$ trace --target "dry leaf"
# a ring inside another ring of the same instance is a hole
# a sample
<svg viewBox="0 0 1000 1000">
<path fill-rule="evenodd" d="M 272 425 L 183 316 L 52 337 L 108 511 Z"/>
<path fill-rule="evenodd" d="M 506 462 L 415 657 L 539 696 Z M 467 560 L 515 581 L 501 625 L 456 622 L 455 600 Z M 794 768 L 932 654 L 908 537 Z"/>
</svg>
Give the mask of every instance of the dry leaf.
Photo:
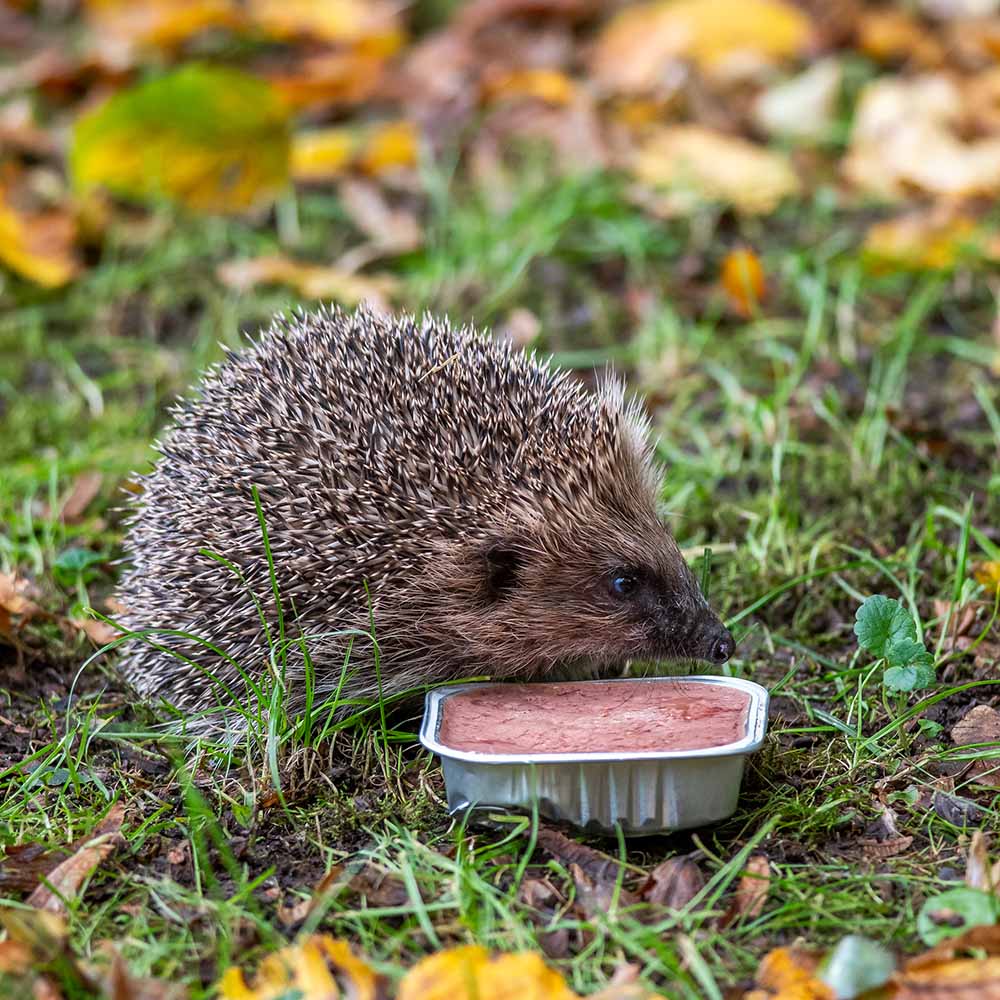
<svg viewBox="0 0 1000 1000">
<path fill-rule="evenodd" d="M 574 841 L 559 831 L 549 827 L 543 827 L 538 830 L 537 841 L 539 847 L 566 866 L 578 865 L 585 874 L 594 879 L 615 882 L 622 867 L 619 860 L 610 855 Z"/>
<path fill-rule="evenodd" d="M 256 26 L 267 34 L 280 39 L 309 38 L 328 43 L 348 43 L 378 39 L 394 51 L 402 45 L 404 37 L 398 15 L 399 5 L 382 0 L 255 0 L 247 0 L 246 7 L 248 17 Z"/>
<path fill-rule="evenodd" d="M 39 885 L 31 894 L 26 901 L 30 906 L 58 914 L 66 913 L 66 901 L 76 898 L 84 882 L 94 870 L 122 841 L 120 831 L 124 816 L 124 805 L 118 802 L 108 813 L 85 843 L 68 858 L 50 871 L 44 883 Z"/>
<path fill-rule="evenodd" d="M 650 904 L 677 910 L 682 909 L 690 903 L 704 887 L 705 881 L 703 873 L 693 858 L 689 856 L 669 859 L 656 866 L 650 873 L 646 882 L 639 890 L 640 895 Z"/>
<path fill-rule="evenodd" d="M 910 198 L 915 189 L 931 195 L 964 198 L 992 195 L 1000 191 L 1000 135 L 967 140 L 960 136 L 965 104 L 960 86 L 950 77 L 940 73 L 910 79 L 883 77 L 866 86 L 857 105 L 849 152 L 843 162 L 844 173 L 857 188 L 888 199 Z"/>
<path fill-rule="evenodd" d="M 80 267 L 74 250 L 77 228 L 73 215 L 65 208 L 38 211 L 19 206 L 19 201 L 11 185 L 0 182 L 0 262 L 23 277 L 46 288 L 56 288 L 67 283 L 78 274 Z"/>
<path fill-rule="evenodd" d="M 818 62 L 800 75 L 770 88 L 759 95 L 754 104 L 753 113 L 756 124 L 769 135 L 786 137 L 803 141 L 815 141 L 827 137 L 833 124 L 842 77 L 841 64 L 834 59 L 826 59 Z"/>
<path fill-rule="evenodd" d="M 491 957 L 483 947 L 472 945 L 450 949 L 428 957 L 417 963 L 402 979 L 396 1000 L 516 1000 L 535 998 L 539 1000 L 577 1000 L 577 996 L 558 973 L 548 968 L 538 954 L 526 952 Z"/>
<path fill-rule="evenodd" d="M 366 300 L 385 312 L 388 300 L 397 292 L 398 282 L 394 277 L 387 275 L 359 275 L 337 267 L 307 264 L 278 255 L 227 262 L 218 267 L 217 274 L 223 284 L 237 291 L 244 291 L 259 284 L 281 284 L 293 287 L 302 297 L 320 300 L 331 300 L 353 308 Z"/>
<path fill-rule="evenodd" d="M 757 254 L 749 249 L 737 249 L 729 252 L 723 260 L 721 271 L 721 284 L 727 295 L 730 307 L 740 316 L 747 318 L 757 311 L 765 293 L 766 287 L 763 267 Z"/>
<path fill-rule="evenodd" d="M 97 496 L 103 482 L 103 476 L 100 472 L 93 471 L 79 474 L 75 479 L 69 493 L 63 501 L 59 514 L 60 519 L 65 523 L 74 523 L 80 520 L 89 506 Z"/>
<path fill-rule="evenodd" d="M 390 206 L 381 190 L 373 183 L 361 180 L 349 179 L 341 183 L 339 191 L 342 203 L 351 220 L 371 241 L 371 246 L 381 253 L 401 254 L 410 252 L 420 246 L 422 239 L 421 227 L 415 215 L 403 209 L 395 209 Z"/>
<path fill-rule="evenodd" d="M 969 710 L 953 727 L 950 735 L 956 745 L 962 746 L 984 744 L 984 756 L 972 762 L 970 773 L 981 784 L 1000 787 L 1000 757 L 985 755 L 990 749 L 1000 746 L 1000 712 L 990 706 L 978 705 Z"/>
<path fill-rule="evenodd" d="M 363 128 L 351 127 L 334 127 L 302 133 L 293 137 L 291 159 L 292 176 L 299 181 L 316 181 L 334 179 L 355 168 L 374 176 L 382 175 L 394 170 L 411 168 L 416 165 L 418 152 L 418 135 L 410 122 L 396 121 Z"/>
<path fill-rule="evenodd" d="M 767 954 L 760 963 L 754 980 L 759 988 L 744 993 L 744 1000 L 836 1000 L 834 992 L 816 976 L 818 961 L 815 955 L 800 949 L 778 948 Z"/>
<path fill-rule="evenodd" d="M 113 96 L 77 121 L 69 163 L 76 185 L 84 191 L 101 185 L 120 195 L 143 198 L 172 197 L 195 209 L 207 211 L 240 211 L 273 197 L 288 179 L 290 141 L 285 109 L 266 82 L 237 70 L 194 63 Z"/>
<path fill-rule="evenodd" d="M 593 77 L 603 90 L 622 93 L 639 93 L 660 90 L 672 74 L 682 71 L 681 61 L 692 61 L 704 72 L 719 77 L 744 76 L 805 53 L 811 42 L 812 27 L 805 14 L 791 4 L 776 0 L 672 0 L 630 6 L 610 22 L 597 40 L 591 64 Z"/>
<path fill-rule="evenodd" d="M 356 105 L 372 97 L 383 80 L 388 54 L 377 46 L 363 43 L 349 48 L 321 52 L 306 56 L 296 53 L 296 62 L 286 68 L 265 70 L 260 74 L 269 82 L 283 104 L 291 110 L 295 110 L 334 105 Z"/>
<path fill-rule="evenodd" d="M 186 0 L 182 4 L 172 0 L 86 0 L 85 8 L 95 41 L 102 56 L 114 64 L 127 65 L 135 60 L 134 47 L 173 49 L 200 31 L 212 28 L 231 28 L 240 26 L 243 21 L 238 4 L 231 0 Z"/>
<path fill-rule="evenodd" d="M 862 248 L 868 268 L 879 273 L 897 270 L 949 270 L 966 257 L 996 259 L 1000 254 L 1000 246 L 996 246 L 996 241 L 987 241 L 976 222 L 970 216 L 945 210 L 911 212 L 896 218 L 873 224 L 869 229 Z"/>
<path fill-rule="evenodd" d="M 978 564 L 974 570 L 974 576 L 977 582 L 985 588 L 987 593 L 992 596 L 1000 592 L 1000 561 L 986 561 Z"/>
<path fill-rule="evenodd" d="M 750 857 L 735 893 L 731 905 L 719 920 L 719 928 L 725 928 L 741 919 L 752 920 L 760 915 L 766 903 L 770 884 L 770 875 L 769 860 L 766 855 L 757 854 Z"/>
<path fill-rule="evenodd" d="M 568 868 L 576 889 L 575 903 L 587 917 L 592 917 L 619 909 L 633 907 L 640 902 L 639 896 L 632 892 L 621 887 L 614 877 L 591 877 L 579 864 L 570 864 Z"/>
<path fill-rule="evenodd" d="M 906 10 L 896 7 L 860 10 L 857 26 L 858 45 L 861 51 L 880 62 L 896 62 L 911 59 L 916 65 L 926 68 L 936 68 L 946 61 L 944 48 L 931 32 Z"/>
<path fill-rule="evenodd" d="M 511 70 L 495 74 L 487 78 L 483 84 L 483 100 L 489 102 L 507 99 L 533 99 L 556 105 L 565 105 L 572 102 L 577 92 L 577 85 L 569 76 L 557 70 L 540 67 Z"/>
<path fill-rule="evenodd" d="M 103 647 L 117 638 L 122 634 L 113 626 L 101 620 L 90 618 L 69 618 L 68 620 L 72 626 L 85 634 L 97 647 Z"/>
<path fill-rule="evenodd" d="M 730 204 L 744 214 L 764 214 L 774 210 L 783 199 L 799 193 L 800 183 L 788 160 L 783 156 L 742 139 L 726 135 L 695 125 L 663 126 L 652 131 L 635 152 L 631 167 L 639 181 L 652 187 L 672 189 L 668 210 L 678 214 L 690 212 L 705 201 Z"/>
<path fill-rule="evenodd" d="M 325 935 L 314 935 L 295 945 L 291 945 L 264 958 L 260 963 L 249 986 L 239 968 L 231 967 L 225 972 L 217 986 L 222 1000 L 280 1000 L 294 995 L 301 1000 L 334 1000 L 344 994 L 354 1000 L 377 1000 L 380 978 L 366 963 L 354 955 L 348 943 Z"/>
</svg>

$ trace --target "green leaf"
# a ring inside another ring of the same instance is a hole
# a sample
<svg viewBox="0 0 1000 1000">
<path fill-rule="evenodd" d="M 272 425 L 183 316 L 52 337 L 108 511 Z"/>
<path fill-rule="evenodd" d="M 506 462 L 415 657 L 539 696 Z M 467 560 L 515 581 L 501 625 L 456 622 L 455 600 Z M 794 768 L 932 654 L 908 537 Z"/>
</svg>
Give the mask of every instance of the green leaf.
<svg viewBox="0 0 1000 1000">
<path fill-rule="evenodd" d="M 890 640 L 884 652 L 885 659 L 890 666 L 924 665 L 933 667 L 933 658 L 921 641 L 910 639 Z"/>
<path fill-rule="evenodd" d="M 936 677 L 934 668 L 932 664 L 915 664 L 911 665 L 890 667 L 883 672 L 883 684 L 888 691 L 905 692 L 925 689 L 933 684 Z"/>
<path fill-rule="evenodd" d="M 878 657 L 884 656 L 886 647 L 890 642 L 906 639 L 917 641 L 916 627 L 911 615 L 897 600 L 888 598 L 882 595 L 873 595 L 865 600 L 856 613 L 856 621 L 854 630 L 860 645 Z"/>
<path fill-rule="evenodd" d="M 896 963 L 892 953 L 882 946 L 863 936 L 849 935 L 841 940 L 821 965 L 820 977 L 831 989 L 838 1000 L 850 1000 L 886 984 L 895 970 Z"/>
<path fill-rule="evenodd" d="M 946 891 L 926 900 L 917 919 L 917 930 L 924 942 L 932 947 L 945 940 L 963 933 L 974 926 L 993 925 L 1000 916 L 1000 901 L 993 894 L 965 887 Z"/>
<path fill-rule="evenodd" d="M 142 198 L 173 198 L 194 209 L 209 211 L 238 211 L 273 197 L 288 181 L 290 156 L 290 131 L 286 109 L 266 81 L 233 69 L 193 64 L 119 93 L 77 121 L 70 153 L 70 167 L 75 185 L 82 190 L 102 185 L 121 195 Z"/>
</svg>

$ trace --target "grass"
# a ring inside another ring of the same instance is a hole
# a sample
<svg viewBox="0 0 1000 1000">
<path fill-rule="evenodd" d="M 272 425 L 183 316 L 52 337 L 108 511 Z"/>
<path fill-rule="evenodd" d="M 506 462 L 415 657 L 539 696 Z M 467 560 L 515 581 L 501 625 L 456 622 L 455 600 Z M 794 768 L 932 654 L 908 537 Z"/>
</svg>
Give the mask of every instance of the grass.
<svg viewBox="0 0 1000 1000">
<path fill-rule="evenodd" d="M 66 293 L 45 296 L 8 280 L 1 317 L 0 569 L 31 577 L 46 611 L 0 653 L 0 843 L 60 846 L 89 833 L 115 801 L 126 805 L 125 844 L 69 905 L 72 945 L 83 956 L 113 939 L 136 972 L 185 982 L 201 997 L 230 962 L 249 964 L 301 930 L 326 929 L 353 942 L 392 978 L 430 949 L 472 940 L 500 950 L 546 947 L 575 990 L 606 984 L 620 962 L 633 961 L 672 997 L 714 997 L 750 977 L 765 950 L 800 936 L 820 947 L 857 932 L 909 952 L 920 946 L 915 919 L 925 898 L 961 882 L 969 830 L 933 807 L 935 792 L 974 798 L 983 830 L 1000 828 L 997 790 L 975 785 L 947 731 L 971 704 L 997 701 L 995 671 L 943 646 L 953 606 L 982 597 L 969 569 L 1000 546 L 1000 428 L 990 328 L 994 305 L 980 269 L 938 277 L 870 274 L 858 256 L 862 217 L 831 213 L 820 196 L 761 223 L 717 216 L 663 225 L 640 214 L 614 176 L 560 178 L 530 159 L 502 203 L 452 177 L 435 178 L 427 246 L 397 262 L 407 304 L 501 326 L 514 308 L 529 308 L 541 321 L 543 348 L 582 370 L 612 360 L 650 400 L 667 474 L 663 492 L 679 543 L 693 555 L 712 548 L 708 580 L 713 601 L 743 634 L 738 656 L 725 669 L 771 686 L 775 710 L 768 745 L 751 765 L 738 814 L 715 828 L 600 846 L 631 864 L 619 889 L 633 888 L 638 870 L 693 852 L 707 881 L 695 898 L 671 912 L 588 904 L 562 861 L 539 850 L 531 818 L 473 830 L 447 819 L 438 764 L 412 747 L 413 722 L 369 710 L 336 734 L 325 728 L 322 706 L 297 724 L 278 713 L 242 747 L 184 743 L 163 733 L 152 711 L 134 703 L 105 656 L 76 676 L 93 647 L 58 618 L 102 605 L 114 584 L 122 530 L 117 488 L 149 459 L 168 404 L 202 368 L 293 301 L 274 289 L 234 295 L 214 281 L 214 265 L 233 256 L 277 249 L 270 225 L 155 215 L 142 241 L 122 229 L 93 269 Z M 888 698 L 852 636 L 854 610 L 876 591 L 901 599 L 914 612 L 943 662 L 937 686 L 921 697 Z M 743 242 L 760 253 L 772 287 L 763 311 L 745 321 L 730 314 L 714 280 L 724 253 Z M 328 257 L 352 239 L 334 195 L 301 196 L 297 253 Z M 390 877 L 396 897 L 340 890 L 299 921 L 280 919 L 334 866 L 366 863 Z M 718 928 L 751 853 L 763 851 L 770 860 L 771 880 L 762 912 Z M 99 498 L 79 523 L 64 524 L 56 513 L 76 476 L 97 469 L 104 477 Z M 908 848 L 882 857 L 869 830 L 889 805 Z M 518 893 L 525 877 L 550 880 L 566 903 L 542 914 Z M 997 637 L 987 601 L 976 628 Z"/>
</svg>

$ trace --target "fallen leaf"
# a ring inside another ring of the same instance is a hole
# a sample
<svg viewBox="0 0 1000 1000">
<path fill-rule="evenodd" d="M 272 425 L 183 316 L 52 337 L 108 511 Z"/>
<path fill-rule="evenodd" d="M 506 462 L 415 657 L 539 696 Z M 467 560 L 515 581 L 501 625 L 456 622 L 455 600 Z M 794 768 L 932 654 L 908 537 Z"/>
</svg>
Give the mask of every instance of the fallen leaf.
<svg viewBox="0 0 1000 1000">
<path fill-rule="evenodd" d="M 77 121 L 69 161 L 75 184 L 84 191 L 101 185 L 118 194 L 140 198 L 173 197 L 194 210 L 237 212 L 274 197 L 288 179 L 290 143 L 285 110 L 266 82 L 237 70 L 193 64 L 119 93 Z"/>
<path fill-rule="evenodd" d="M 79 273 L 80 267 L 74 248 L 77 231 L 76 222 L 71 212 L 65 208 L 38 210 L 20 206 L 12 186 L 0 180 L 0 262 L 21 276 L 43 287 L 56 288 L 66 284 Z"/>
<path fill-rule="evenodd" d="M 748 859 L 744 874 L 742 875 L 731 904 L 719 920 L 719 928 L 726 928 L 742 919 L 753 920 L 761 914 L 766 903 L 770 885 L 770 867 L 767 855 L 755 854 Z"/>
<path fill-rule="evenodd" d="M 16 615 L 26 621 L 36 614 L 41 610 L 34 600 L 39 597 L 38 589 L 24 578 L 13 574 L 0 572 L 0 608 L 12 615 Z"/>
<path fill-rule="evenodd" d="M 1000 788 L 1000 758 L 989 752 L 1000 746 L 1000 712 L 990 706 L 978 705 L 970 709 L 953 727 L 950 734 L 953 742 L 959 746 L 969 746 L 980 745 L 982 749 L 982 757 L 971 762 L 969 773 L 978 783 Z"/>
<path fill-rule="evenodd" d="M 576 1000 L 577 996 L 565 983 L 560 975 L 546 966 L 538 954 L 526 952 L 491 957 L 485 949 L 475 944 L 451 949 L 428 957 L 417 963 L 404 977 L 399 987 L 397 1000 L 508 1000 L 534 998 L 541 1000 Z"/>
<path fill-rule="evenodd" d="M 696 861 L 690 856 L 669 859 L 656 866 L 650 873 L 646 882 L 638 890 L 640 896 L 650 904 L 676 910 L 682 909 L 696 897 L 705 886 L 705 878 Z"/>
<path fill-rule="evenodd" d="M 422 239 L 421 227 L 415 215 L 404 209 L 396 209 L 390 206 L 381 190 L 372 182 L 355 179 L 349 179 L 342 182 L 339 189 L 342 204 L 354 224 L 370 239 L 372 247 L 381 253 L 400 254 L 409 252 L 420 246 Z"/>
<path fill-rule="evenodd" d="M 985 561 L 977 565 L 974 570 L 974 576 L 977 582 L 986 589 L 987 594 L 992 596 L 1000 592 L 1000 561 Z"/>
<path fill-rule="evenodd" d="M 956 826 L 964 826 L 977 823 L 982 819 L 982 811 L 976 803 L 964 797 L 936 791 L 933 798 L 933 809 L 943 819 Z"/>
<path fill-rule="evenodd" d="M 825 59 L 818 62 L 800 75 L 771 87 L 758 96 L 753 107 L 753 114 L 756 124 L 769 135 L 789 138 L 801 141 L 815 141 L 827 138 L 834 123 L 837 99 L 841 88 L 842 74 L 840 63 L 834 59 Z"/>
<path fill-rule="evenodd" d="M 118 802 L 111 809 L 86 842 L 48 873 L 44 883 L 40 884 L 27 899 L 28 905 L 57 914 L 65 914 L 66 902 L 76 898 L 84 882 L 102 861 L 111 854 L 122 841 L 120 832 L 124 817 L 124 805 Z"/>
<path fill-rule="evenodd" d="M 537 843 L 540 848 L 566 866 L 577 865 L 587 876 L 598 880 L 615 882 L 618 878 L 622 867 L 619 860 L 610 855 L 574 841 L 559 831 L 549 827 L 543 827 L 538 830 Z"/>
<path fill-rule="evenodd" d="M 614 877 L 591 877 L 579 864 L 569 864 L 568 869 L 576 889 L 575 903 L 589 919 L 619 909 L 633 907 L 640 902 L 639 896 L 620 886 Z"/>
<path fill-rule="evenodd" d="M 354 955 L 349 944 L 326 935 L 315 935 L 265 957 L 260 963 L 252 979 L 252 985 L 248 985 L 242 972 L 236 967 L 227 968 L 217 986 L 221 1000 L 280 1000 L 294 995 L 302 1000 L 334 1000 L 342 995 L 341 990 L 352 1000 L 375 1000 L 379 993 L 379 977 L 365 962 Z"/>
<path fill-rule="evenodd" d="M 134 50 L 141 47 L 172 49 L 198 33 L 210 28 L 231 28 L 240 26 L 243 20 L 238 5 L 231 0 L 186 0 L 182 4 L 172 0 L 86 0 L 84 6 L 94 39 L 102 56 L 113 64 L 126 65 L 136 60 Z"/>
<path fill-rule="evenodd" d="M 290 906 L 280 904 L 277 910 L 278 919 L 284 926 L 293 926 L 303 921 L 344 879 L 344 872 L 343 867 L 338 865 L 326 872 L 314 888 L 309 896 L 299 899 Z"/>
<path fill-rule="evenodd" d="M 293 178 L 300 181 L 320 181 L 338 178 L 351 169 L 358 169 L 375 177 L 394 170 L 414 167 L 417 161 L 417 135 L 410 122 L 396 121 L 359 129 L 351 126 L 313 130 L 296 135 L 292 140 L 291 169 Z"/>
<path fill-rule="evenodd" d="M 328 43 L 348 43 L 377 38 L 396 50 L 403 44 L 404 36 L 398 16 L 399 5 L 383 0 L 324 0 L 320 4 L 314 0 L 247 0 L 246 9 L 248 17 L 260 30 L 274 38 L 285 39 L 309 38 Z"/>
<path fill-rule="evenodd" d="M 90 618 L 78 618 L 72 617 L 68 619 L 72 626 L 82 632 L 98 647 L 103 647 L 123 634 L 113 626 L 101 620 Z"/>
<path fill-rule="evenodd" d="M 758 310 L 766 290 L 764 271 L 759 258 L 753 250 L 743 248 L 730 251 L 723 260 L 720 279 L 733 311 L 744 318 L 748 318 Z"/>
<path fill-rule="evenodd" d="M 334 301 L 352 307 L 367 301 L 383 311 L 387 309 L 386 303 L 398 290 L 398 282 L 394 277 L 387 275 L 360 275 L 335 267 L 301 263 L 285 256 L 275 255 L 228 262 L 218 266 L 217 274 L 222 284 L 237 291 L 245 291 L 259 284 L 282 284 L 292 287 L 305 298 Z"/>
<path fill-rule="evenodd" d="M 378 46 L 362 43 L 346 48 L 303 56 L 297 52 L 294 64 L 281 69 L 271 68 L 261 70 L 261 76 L 269 82 L 281 102 L 291 110 L 311 109 L 319 106 L 356 105 L 372 97 L 383 81 L 389 54 Z"/>
<path fill-rule="evenodd" d="M 927 27 L 906 10 L 896 7 L 863 9 L 859 13 L 856 31 L 859 49 L 874 60 L 887 63 L 908 60 L 923 68 L 936 68 L 945 62 L 946 54 L 943 46 Z"/>
<path fill-rule="evenodd" d="M 964 259 L 997 259 L 1000 255 L 1000 249 L 995 240 L 988 240 L 975 220 L 967 215 L 955 213 L 949 209 L 933 209 L 906 213 L 896 218 L 873 224 L 866 235 L 862 249 L 868 269 L 881 273 L 899 270 L 921 271 L 932 270 L 949 270 Z"/>
<path fill-rule="evenodd" d="M 573 100 L 577 90 L 577 84 L 568 76 L 560 71 L 543 67 L 536 67 L 504 71 L 488 77 L 483 83 L 483 101 L 490 102 L 504 100 L 533 99 L 556 105 L 567 105 Z"/>
<path fill-rule="evenodd" d="M 781 0 L 670 0 L 630 6 L 609 22 L 597 40 L 591 62 L 592 75 L 601 89 L 616 93 L 638 93 L 656 91 L 689 60 L 709 75 L 726 78 L 745 76 L 803 54 L 811 43 L 812 25 L 798 8 Z"/>
<path fill-rule="evenodd" d="M 754 981 L 759 988 L 744 993 L 744 1000 L 836 1000 L 834 992 L 817 976 L 818 956 L 799 948 L 779 948 L 770 952 L 761 960 Z"/>
<path fill-rule="evenodd" d="M 991 863 L 988 851 L 988 843 L 986 834 L 981 830 L 977 830 L 973 833 L 967 856 L 965 876 L 965 884 L 971 888 L 988 893 L 995 893 L 1000 884 L 1000 861 Z"/>
<path fill-rule="evenodd" d="M 915 190 L 931 195 L 964 198 L 993 195 L 1000 191 L 1000 136 L 966 139 L 959 134 L 965 106 L 959 83 L 943 73 L 912 78 L 882 77 L 865 86 L 858 103 L 848 151 L 842 165 L 846 177 L 859 189 L 885 198 L 898 200 L 910 198 Z"/>
<path fill-rule="evenodd" d="M 65 523 L 74 523 L 80 520 L 90 505 L 99 493 L 103 480 L 103 475 L 96 471 L 81 473 L 74 479 L 71 489 L 60 507 L 59 518 Z"/>
<path fill-rule="evenodd" d="M 724 135 L 696 125 L 676 125 L 656 128 L 639 146 L 633 156 L 631 169 L 640 182 L 654 188 L 669 188 L 671 193 L 669 210 L 677 214 L 686 214 L 705 201 L 730 204 L 739 212 L 750 215 L 765 214 L 775 209 L 784 198 L 797 194 L 801 190 L 798 177 L 785 157 L 740 138 Z"/>
</svg>

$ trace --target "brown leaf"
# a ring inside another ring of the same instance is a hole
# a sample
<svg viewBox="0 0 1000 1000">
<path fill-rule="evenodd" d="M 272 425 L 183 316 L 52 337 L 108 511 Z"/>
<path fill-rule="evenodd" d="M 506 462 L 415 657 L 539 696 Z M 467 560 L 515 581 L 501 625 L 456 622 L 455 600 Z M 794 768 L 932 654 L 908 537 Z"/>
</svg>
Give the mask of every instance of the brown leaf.
<svg viewBox="0 0 1000 1000">
<path fill-rule="evenodd" d="M 282 284 L 294 287 L 304 298 L 332 300 L 351 307 L 367 301 L 383 312 L 388 309 L 387 300 L 397 292 L 398 281 L 390 275 L 358 275 L 336 267 L 303 263 L 284 256 L 274 255 L 228 262 L 219 266 L 217 275 L 224 285 L 238 291 L 245 291 L 259 284 Z"/>
<path fill-rule="evenodd" d="M 705 882 L 704 875 L 692 856 L 670 858 L 655 867 L 638 891 L 642 898 L 651 904 L 674 909 L 683 909 L 704 888 Z"/>
<path fill-rule="evenodd" d="M 933 798 L 933 809 L 941 818 L 954 825 L 961 826 L 978 823 L 982 817 L 982 811 L 976 803 L 964 797 L 936 791 Z"/>
<path fill-rule="evenodd" d="M 407 906 L 411 903 L 410 894 L 404 882 L 397 876 L 385 872 L 370 864 L 366 864 L 350 876 L 348 885 L 351 890 L 363 896 L 370 907 L 386 908 Z"/>
<path fill-rule="evenodd" d="M 75 478 L 69 493 L 63 501 L 59 516 L 64 523 L 74 523 L 80 520 L 90 505 L 99 493 L 103 480 L 103 475 L 96 471 L 81 473 Z"/>
<path fill-rule="evenodd" d="M 579 844 L 557 830 L 549 827 L 541 827 L 538 832 L 537 843 L 541 849 L 568 867 L 575 864 L 589 877 L 600 880 L 614 882 L 618 877 L 621 866 L 620 862 L 612 856 L 585 845 Z"/>
<path fill-rule="evenodd" d="M 33 843 L 8 846 L 0 862 L 0 888 L 6 894 L 12 892 L 24 892 L 35 888 L 42 877 L 47 875 L 79 845 L 79 841 L 67 847 L 49 850 L 40 844 Z"/>
<path fill-rule="evenodd" d="M 973 833 L 968 853 L 965 874 L 965 884 L 971 888 L 990 893 L 995 892 L 998 886 L 997 877 L 1000 872 L 1000 861 L 992 865 L 989 857 L 987 836 L 981 830 L 977 830 Z"/>
<path fill-rule="evenodd" d="M 719 928 L 725 928 L 743 918 L 751 920 L 760 915 L 766 903 L 770 881 L 769 858 L 763 854 L 755 854 L 748 859 L 745 871 L 736 890 L 731 905 L 719 920 Z"/>
<path fill-rule="evenodd" d="M 567 866 L 576 888 L 576 904 L 588 918 L 601 914 L 606 914 L 617 908 L 628 908 L 636 905 L 641 901 L 638 895 L 619 886 L 614 878 L 593 878 L 583 870 L 580 865 L 574 863 Z"/>
<path fill-rule="evenodd" d="M 978 704 L 968 711 L 955 725 L 951 731 L 951 738 L 955 744 L 961 746 L 983 744 L 982 757 L 972 762 L 969 773 L 981 784 L 1000 787 L 1000 759 L 989 752 L 1000 744 L 1000 712 L 990 706 Z"/>
<path fill-rule="evenodd" d="M 301 922 L 328 896 L 340 885 L 346 880 L 343 866 L 337 865 L 327 871 L 314 888 L 310 896 L 298 900 L 290 906 L 283 904 L 279 905 L 277 912 L 279 921 L 286 926 L 293 926 Z"/>
<path fill-rule="evenodd" d="M 85 634 L 96 646 L 101 647 L 111 642 L 122 634 L 113 626 L 101 620 L 90 618 L 70 618 L 68 620 L 72 626 Z"/>
<path fill-rule="evenodd" d="M 45 883 L 38 886 L 27 899 L 28 904 L 39 909 L 59 914 L 66 913 L 66 901 L 76 897 L 86 879 L 104 859 L 110 855 L 123 840 L 120 833 L 122 823 L 124 819 L 124 805 L 119 802 L 113 806 L 84 845 L 80 847 L 68 858 L 56 866 L 48 875 Z"/>
<path fill-rule="evenodd" d="M 755 978 L 755 983 L 762 988 L 749 991 L 744 994 L 744 1000 L 835 1000 L 834 991 L 819 979 L 817 973 L 819 959 L 817 955 L 802 948 L 777 948 L 767 954 L 760 963 Z"/>
<path fill-rule="evenodd" d="M 880 62 L 911 61 L 922 68 L 936 68 L 945 62 L 944 48 L 931 31 L 906 10 L 899 8 L 862 9 L 857 25 L 858 45 L 861 51 Z"/>
<path fill-rule="evenodd" d="M 69 282 L 79 271 L 79 263 L 74 248 L 77 230 L 75 219 L 67 207 L 36 210 L 16 192 L 10 182 L 0 181 L 0 262 L 23 277 L 45 288 L 56 288 Z"/>
<path fill-rule="evenodd" d="M 395 209 L 390 206 L 381 190 L 371 182 L 353 179 L 342 181 L 339 187 L 341 202 L 354 224 L 370 239 L 375 250 L 391 254 L 401 254 L 410 252 L 422 244 L 421 228 L 416 216 L 404 209 Z"/>
</svg>

